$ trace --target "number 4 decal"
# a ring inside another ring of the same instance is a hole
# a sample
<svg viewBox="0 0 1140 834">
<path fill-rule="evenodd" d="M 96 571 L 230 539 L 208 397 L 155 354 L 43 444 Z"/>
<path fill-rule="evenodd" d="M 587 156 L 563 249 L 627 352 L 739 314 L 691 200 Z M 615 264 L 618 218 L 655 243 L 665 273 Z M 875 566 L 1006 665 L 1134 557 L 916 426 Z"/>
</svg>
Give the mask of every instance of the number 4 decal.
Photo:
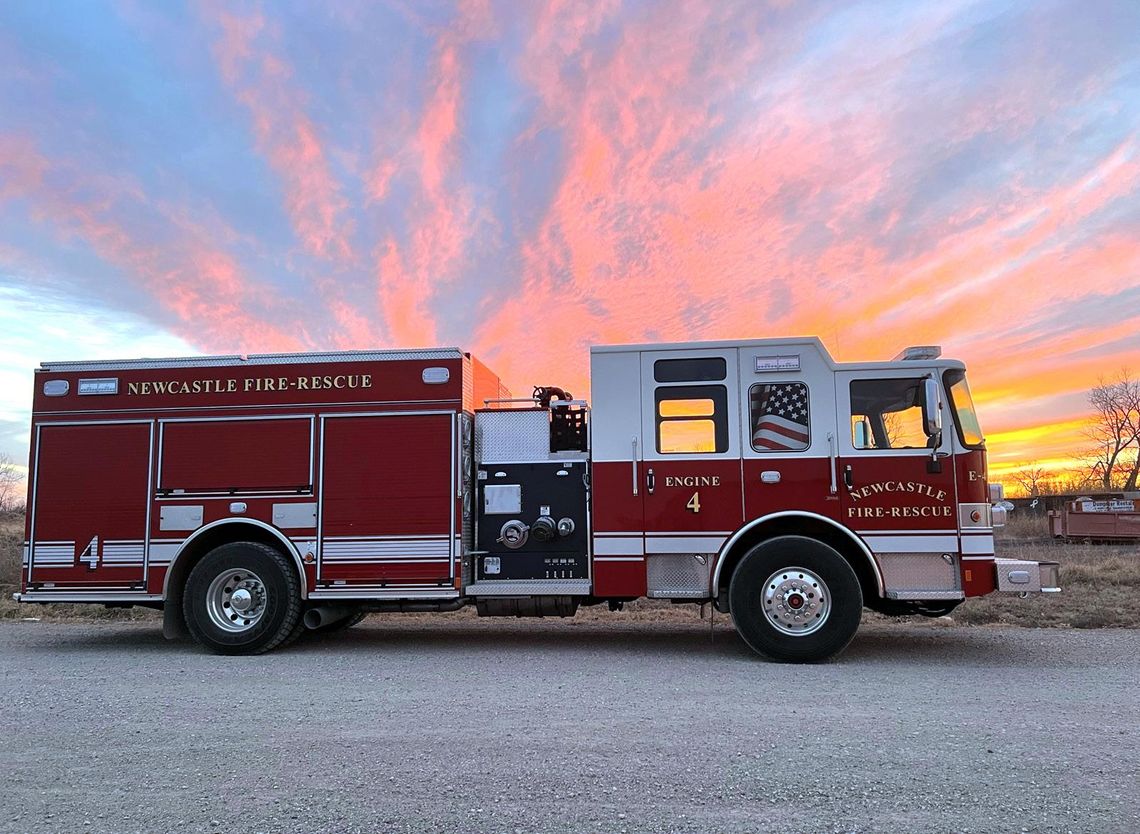
<svg viewBox="0 0 1140 834">
<path fill-rule="evenodd" d="M 699 513 L 700 509 L 699 492 L 694 492 L 694 493 L 685 506 L 694 513 Z"/>
</svg>

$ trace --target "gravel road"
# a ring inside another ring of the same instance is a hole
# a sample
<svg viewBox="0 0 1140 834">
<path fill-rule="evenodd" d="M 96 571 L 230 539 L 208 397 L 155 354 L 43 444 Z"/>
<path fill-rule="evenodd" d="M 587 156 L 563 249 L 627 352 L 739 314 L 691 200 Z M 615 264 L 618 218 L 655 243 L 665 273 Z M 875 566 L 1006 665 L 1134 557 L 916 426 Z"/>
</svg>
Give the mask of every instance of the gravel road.
<svg viewBox="0 0 1140 834">
<path fill-rule="evenodd" d="M 558 832 L 1140 832 L 1140 632 L 961 628 L 871 622 L 837 663 L 792 667 L 758 661 L 724 625 L 711 641 L 708 625 L 603 622 L 485 621 L 437 615 L 417 618 L 373 617 L 349 633 L 300 642 L 288 650 L 258 658 L 221 658 L 162 640 L 157 623 L 0 623 L 3 718 L 9 733 L 0 749 L 0 832 Z"/>
</svg>

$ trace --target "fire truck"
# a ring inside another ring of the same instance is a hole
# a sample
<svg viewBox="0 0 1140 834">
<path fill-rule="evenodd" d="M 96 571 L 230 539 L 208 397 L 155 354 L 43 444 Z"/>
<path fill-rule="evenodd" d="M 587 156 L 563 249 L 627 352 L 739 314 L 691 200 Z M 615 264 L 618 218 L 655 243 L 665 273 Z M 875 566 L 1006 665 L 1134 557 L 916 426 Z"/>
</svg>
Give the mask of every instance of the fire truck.
<svg viewBox="0 0 1140 834">
<path fill-rule="evenodd" d="M 638 598 L 713 606 L 730 615 L 744 642 L 770 660 L 812 662 L 835 656 L 852 640 L 865 607 L 890 615 L 945 615 L 966 598 L 996 592 L 1057 592 L 1058 564 L 995 558 L 994 528 L 1004 523 L 1001 486 L 987 482 L 986 452 L 963 366 L 931 347 L 909 348 L 890 362 L 836 363 L 817 337 L 592 347 L 590 402 L 549 386 L 515 399 L 487 366 L 458 348 L 46 363 L 36 370 L 21 603 L 83 602 L 162 609 L 167 637 L 190 635 L 217 654 L 255 654 L 283 646 L 306 631 L 349 627 L 368 613 L 476 610 L 482 616 L 574 616 L 579 606 L 606 605 L 613 611 Z"/>
</svg>

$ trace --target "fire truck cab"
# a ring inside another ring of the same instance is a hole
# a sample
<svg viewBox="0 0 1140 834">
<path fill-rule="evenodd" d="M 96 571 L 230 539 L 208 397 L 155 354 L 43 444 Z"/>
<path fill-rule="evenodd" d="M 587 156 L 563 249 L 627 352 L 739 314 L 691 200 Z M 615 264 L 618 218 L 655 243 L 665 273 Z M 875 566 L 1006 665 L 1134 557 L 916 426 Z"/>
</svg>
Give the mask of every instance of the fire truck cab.
<svg viewBox="0 0 1140 834">
<path fill-rule="evenodd" d="M 766 658 L 811 662 L 834 656 L 852 640 L 865 606 L 887 614 L 944 615 L 966 598 L 996 591 L 1057 591 L 1057 565 L 995 558 L 993 531 L 1002 521 L 1000 486 L 988 484 L 984 443 L 961 362 L 940 358 L 937 348 L 911 348 L 891 362 L 838 364 L 815 337 L 792 339 L 593 347 L 590 404 L 551 386 L 513 399 L 493 372 L 459 349 L 215 357 L 124 362 L 45 363 L 36 373 L 28 515 L 21 602 L 89 602 L 162 608 L 168 636 L 187 632 L 216 652 L 250 655 L 284 645 L 304 631 L 344 628 L 372 611 L 448 611 L 471 605 L 483 616 L 572 616 L 580 605 L 607 604 L 613 611 L 640 597 L 705 604 L 730 613 L 743 640 Z"/>
</svg>

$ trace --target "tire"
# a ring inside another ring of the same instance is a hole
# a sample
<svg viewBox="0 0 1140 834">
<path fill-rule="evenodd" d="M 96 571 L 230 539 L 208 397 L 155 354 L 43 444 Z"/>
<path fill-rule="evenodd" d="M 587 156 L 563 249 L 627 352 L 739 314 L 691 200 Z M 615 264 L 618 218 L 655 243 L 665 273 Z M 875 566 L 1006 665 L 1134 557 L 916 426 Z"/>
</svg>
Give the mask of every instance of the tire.
<svg viewBox="0 0 1140 834">
<path fill-rule="evenodd" d="M 251 542 L 236 542 L 223 545 L 209 552 L 191 571 L 184 594 L 184 615 L 189 630 L 197 641 L 215 653 L 229 655 L 250 655 L 264 653 L 295 637 L 299 631 L 302 606 L 299 580 L 292 566 L 281 552 L 262 544 Z"/>
<path fill-rule="evenodd" d="M 863 604 L 861 586 L 852 568 L 836 550 L 816 540 L 799 536 L 781 536 L 761 543 L 746 554 L 733 572 L 729 590 L 730 609 L 736 629 L 747 644 L 760 655 L 776 661 L 809 663 L 823 661 L 835 656 L 849 644 L 859 625 Z"/>
</svg>

